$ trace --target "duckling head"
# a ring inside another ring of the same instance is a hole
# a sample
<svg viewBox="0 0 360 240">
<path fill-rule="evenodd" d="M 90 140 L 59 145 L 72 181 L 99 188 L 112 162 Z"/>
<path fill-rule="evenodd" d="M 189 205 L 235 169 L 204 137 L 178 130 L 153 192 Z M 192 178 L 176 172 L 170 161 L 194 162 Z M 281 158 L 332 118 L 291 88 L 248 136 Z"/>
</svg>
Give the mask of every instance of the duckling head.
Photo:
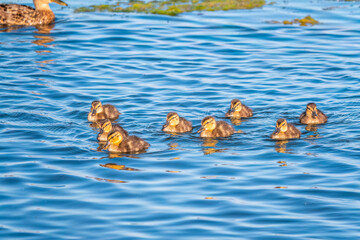
<svg viewBox="0 0 360 240">
<path fill-rule="evenodd" d="M 306 114 L 309 117 L 314 117 L 318 116 L 317 111 L 317 107 L 315 103 L 309 103 L 308 105 L 307 103 Z"/>
<path fill-rule="evenodd" d="M 286 132 L 288 129 L 288 127 L 286 119 L 285 119 L 281 118 L 283 119 L 278 119 L 276 123 L 276 129 L 275 133 L 277 134 L 281 132 Z"/>
<path fill-rule="evenodd" d="M 108 119 L 104 119 L 100 121 L 100 129 L 104 130 L 102 131 L 108 133 L 112 130 L 112 124 L 110 120 Z"/>
<path fill-rule="evenodd" d="M 231 112 L 240 112 L 242 109 L 242 104 L 240 100 L 238 99 L 233 99 L 231 102 L 230 108 Z"/>
<path fill-rule="evenodd" d="M 202 127 L 199 129 L 198 134 L 199 132 L 208 131 L 213 131 L 216 127 L 216 121 L 214 117 L 212 116 L 208 116 L 204 118 L 201 123 Z"/>
<path fill-rule="evenodd" d="M 179 116 L 176 112 L 171 112 L 169 113 L 168 114 L 166 119 L 166 123 L 164 127 L 172 126 L 174 127 L 178 125 L 180 121 Z"/>
<path fill-rule="evenodd" d="M 108 149 L 111 144 L 118 145 L 116 146 L 120 145 L 123 140 L 123 138 L 122 134 L 118 131 L 114 131 L 112 132 L 108 135 L 108 137 L 107 142 L 104 147 L 104 149 Z"/>
<path fill-rule="evenodd" d="M 103 110 L 102 103 L 100 101 L 96 100 L 97 101 L 93 101 L 91 107 L 91 115 L 94 116 L 102 112 Z"/>
</svg>

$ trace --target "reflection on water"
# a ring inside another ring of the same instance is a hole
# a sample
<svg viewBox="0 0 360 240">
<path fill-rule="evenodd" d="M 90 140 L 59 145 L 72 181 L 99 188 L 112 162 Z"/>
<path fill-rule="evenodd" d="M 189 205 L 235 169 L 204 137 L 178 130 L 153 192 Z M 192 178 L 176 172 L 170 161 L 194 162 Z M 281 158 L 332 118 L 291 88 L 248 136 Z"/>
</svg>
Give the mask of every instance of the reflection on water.
<svg viewBox="0 0 360 240">
<path fill-rule="evenodd" d="M 105 164 L 98 164 L 102 167 L 114 169 L 118 170 L 133 171 L 141 171 L 138 169 L 127 167 L 124 165 L 120 165 L 113 163 L 107 163 Z"/>
<path fill-rule="evenodd" d="M 281 164 L 278 166 L 283 167 L 287 166 L 287 162 L 285 161 L 278 161 L 277 163 Z"/>
<path fill-rule="evenodd" d="M 95 177 L 87 177 L 101 182 L 117 183 L 128 183 L 127 181 L 119 180 L 110 179 Z"/>
<path fill-rule="evenodd" d="M 218 144 L 218 140 L 211 138 L 204 138 L 203 140 L 203 144 L 201 145 L 205 148 L 202 149 L 204 153 L 204 155 L 207 155 L 212 154 L 218 152 L 223 152 L 228 149 L 222 148 L 224 149 L 217 149 L 216 146 L 217 142 Z"/>
<path fill-rule="evenodd" d="M 231 121 L 233 125 L 238 126 L 240 126 L 243 121 L 244 120 L 240 119 L 230 118 L 230 122 Z"/>
<path fill-rule="evenodd" d="M 1 25 L 0 23 L 0 32 L 11 32 L 21 29 L 25 28 L 25 26 L 13 26 Z"/>
<path fill-rule="evenodd" d="M 115 158 L 122 158 L 126 157 L 127 158 L 140 159 L 140 157 L 136 155 L 130 154 L 113 153 L 112 153 L 110 152 L 109 151 L 108 156 L 110 159 Z M 140 153 L 144 153 L 145 151 L 141 152 L 137 153 L 139 154 Z"/>
<path fill-rule="evenodd" d="M 56 24 L 49 24 L 51 25 L 46 25 L 36 26 L 37 29 L 38 30 L 33 33 L 40 34 L 42 35 L 34 35 L 34 38 L 37 38 L 37 40 L 35 40 L 31 43 L 41 46 L 45 47 L 56 46 L 48 43 L 52 43 L 54 40 L 54 38 L 50 36 L 49 35 L 53 29 L 55 25 Z M 44 51 L 39 51 L 42 52 L 47 52 L 47 53 L 51 52 L 50 50 L 46 50 Z"/>
<path fill-rule="evenodd" d="M 281 153 L 288 153 L 292 154 L 291 149 L 287 149 L 287 143 L 290 141 L 286 140 L 277 140 L 275 143 L 275 151 Z"/>
<path fill-rule="evenodd" d="M 180 150 L 178 149 L 179 145 L 178 143 L 177 143 L 169 143 L 168 146 L 169 146 L 169 150 Z"/>
<path fill-rule="evenodd" d="M 314 132 L 312 134 L 307 136 L 307 139 L 311 139 L 320 138 L 320 134 L 319 134 L 317 125 L 308 125 L 304 128 L 308 131 L 310 132 Z"/>
</svg>

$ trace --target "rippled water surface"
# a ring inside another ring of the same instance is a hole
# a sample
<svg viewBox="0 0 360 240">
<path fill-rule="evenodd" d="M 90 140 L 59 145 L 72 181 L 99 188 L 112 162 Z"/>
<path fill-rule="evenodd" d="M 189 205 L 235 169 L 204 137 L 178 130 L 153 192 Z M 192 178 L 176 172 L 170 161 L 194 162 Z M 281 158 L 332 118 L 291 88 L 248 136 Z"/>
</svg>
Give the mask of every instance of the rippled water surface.
<svg viewBox="0 0 360 240">
<path fill-rule="evenodd" d="M 69 9 L 51 5 L 57 17 L 55 25 L 37 29 L 33 27 L 6 29 L 0 33 L 0 138 L 1 142 L 0 239 L 143 239 L 360 239 L 360 129 L 360 27 L 360 2 L 323 1 L 281 1 L 260 9 L 219 12 L 189 13 L 176 17 L 140 14 L 106 13 L 74 13 L 74 8 L 91 4 L 84 1 L 71 1 Z M 89 125 L 86 116 L 94 99 L 114 104 L 122 113 L 118 121 L 126 130 L 147 140 L 152 145 L 146 153 L 135 155 L 115 155 L 100 150 L 96 138 L 97 130 Z M 196 133 L 204 116 L 211 115 L 222 120 L 232 98 L 238 98 L 254 110 L 254 118 L 232 123 L 241 132 L 225 139 L 203 140 Z M 160 132 L 168 111 L 175 111 L 193 122 L 194 132 L 190 134 L 171 135 Z M 301 139 L 282 142 L 268 140 L 277 119 L 283 117 L 295 124 L 303 134 Z M 308 102 L 316 102 L 319 108 L 330 117 L 327 124 L 309 128 L 298 123 L 298 117 Z M 268 23 L 273 20 L 283 21 L 310 15 L 322 23 L 312 27 Z M 123 165 L 115 169 L 104 167 L 108 162 Z"/>
</svg>

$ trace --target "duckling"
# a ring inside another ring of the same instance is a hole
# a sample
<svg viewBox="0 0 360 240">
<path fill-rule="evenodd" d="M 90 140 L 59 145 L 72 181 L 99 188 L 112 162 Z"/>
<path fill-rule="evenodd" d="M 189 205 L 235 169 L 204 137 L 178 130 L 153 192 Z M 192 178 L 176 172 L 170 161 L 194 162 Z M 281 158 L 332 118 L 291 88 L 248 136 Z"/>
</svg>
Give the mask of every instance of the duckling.
<svg viewBox="0 0 360 240">
<path fill-rule="evenodd" d="M 224 121 L 216 121 L 214 117 L 212 116 L 207 116 L 202 120 L 201 124 L 202 126 L 198 132 L 199 133 L 200 131 L 200 137 L 227 137 L 232 135 L 235 131 L 233 127 Z"/>
<path fill-rule="evenodd" d="M 60 0 L 33 0 L 34 6 L 35 4 L 35 9 L 31 7 L 23 5 L 13 4 L 0 4 L 0 25 L 38 25 L 49 24 L 54 21 L 55 17 L 54 13 L 52 11 L 49 6 L 49 3 L 53 2 L 63 6 L 67 6 L 67 4 Z"/>
<path fill-rule="evenodd" d="M 128 135 L 128 132 L 121 127 L 120 125 L 116 124 L 112 124 L 110 120 L 108 119 L 104 119 L 99 122 L 100 127 L 100 132 L 97 137 L 97 140 L 100 142 L 106 142 L 109 134 L 112 130 L 116 130 L 120 132 L 125 137 L 129 136 Z"/>
<path fill-rule="evenodd" d="M 272 139 L 283 140 L 289 139 L 300 138 L 301 134 L 301 133 L 293 124 L 287 123 L 286 119 L 278 119 L 276 123 L 276 129 L 270 136 Z"/>
<path fill-rule="evenodd" d="M 117 130 L 111 132 L 108 136 L 107 142 L 104 147 L 104 149 L 106 149 L 110 151 L 110 152 L 123 153 L 134 153 L 144 151 L 151 145 L 148 143 L 144 140 L 136 136 L 126 136 L 128 137 L 123 136 L 121 132 Z"/>
<path fill-rule="evenodd" d="M 181 133 L 188 132 L 192 130 L 192 123 L 184 118 L 179 116 L 176 112 L 171 112 L 167 114 L 166 122 L 163 126 L 162 131 L 167 132 L 177 133 Z"/>
<path fill-rule="evenodd" d="M 234 119 L 238 119 L 251 117 L 253 116 L 253 112 L 250 108 L 243 104 L 241 102 L 239 99 L 233 99 L 231 102 L 230 107 L 228 111 L 225 115 L 225 117 Z"/>
<path fill-rule="evenodd" d="M 307 124 L 322 124 L 327 122 L 328 117 L 322 112 L 318 109 L 315 103 L 308 103 L 307 106 L 306 111 L 301 114 L 299 118 L 300 119 L 300 123 Z"/>
<path fill-rule="evenodd" d="M 121 113 L 116 109 L 116 107 L 110 104 L 101 105 L 103 104 L 99 101 L 93 101 L 91 107 L 91 109 L 88 115 L 88 121 L 93 122 L 97 122 L 103 119 L 109 119 L 114 120 L 118 118 Z"/>
</svg>

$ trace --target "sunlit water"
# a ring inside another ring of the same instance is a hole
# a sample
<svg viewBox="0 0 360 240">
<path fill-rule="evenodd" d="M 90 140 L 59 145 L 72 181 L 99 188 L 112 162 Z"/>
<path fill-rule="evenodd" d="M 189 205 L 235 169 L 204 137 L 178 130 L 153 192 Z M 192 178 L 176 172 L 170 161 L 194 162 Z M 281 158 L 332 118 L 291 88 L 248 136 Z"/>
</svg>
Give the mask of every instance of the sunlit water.
<svg viewBox="0 0 360 240">
<path fill-rule="evenodd" d="M 0 122 L 1 142 L 0 239 L 131 239 L 142 238 L 165 239 L 353 239 L 360 238 L 360 119 L 360 11 L 360 2 L 312 1 L 285 1 L 261 9 L 220 12 L 190 13 L 175 17 L 140 14 L 89 13 L 75 14 L 73 9 L 90 3 L 82 1 L 72 1 L 69 9 L 51 5 L 58 17 L 55 25 L 40 29 L 32 27 L 13 29 L 0 33 Z M 118 121 L 126 130 L 147 140 L 152 145 L 146 153 L 135 155 L 111 155 L 98 149 L 96 138 L 97 130 L 90 127 L 87 118 L 91 102 L 96 99 L 116 105 L 122 113 Z M 254 117 L 234 124 L 236 129 L 243 131 L 227 139 L 201 140 L 196 133 L 204 116 L 211 114 L 222 120 L 232 98 L 238 98 L 254 110 Z M 172 135 L 161 133 L 161 127 L 168 111 L 175 111 L 193 122 L 194 132 L 190 134 Z M 302 132 L 302 139 L 283 142 L 268 140 L 277 119 L 283 117 L 295 124 Z M 316 128 L 298 124 L 298 117 L 308 102 L 316 102 L 319 108 L 329 116 L 329 122 Z M 287 20 L 304 17 L 309 14 L 320 21 L 320 25 L 305 27 L 267 23 L 272 20 Z M 106 163 L 125 165 L 118 170 L 104 167 Z"/>
</svg>

